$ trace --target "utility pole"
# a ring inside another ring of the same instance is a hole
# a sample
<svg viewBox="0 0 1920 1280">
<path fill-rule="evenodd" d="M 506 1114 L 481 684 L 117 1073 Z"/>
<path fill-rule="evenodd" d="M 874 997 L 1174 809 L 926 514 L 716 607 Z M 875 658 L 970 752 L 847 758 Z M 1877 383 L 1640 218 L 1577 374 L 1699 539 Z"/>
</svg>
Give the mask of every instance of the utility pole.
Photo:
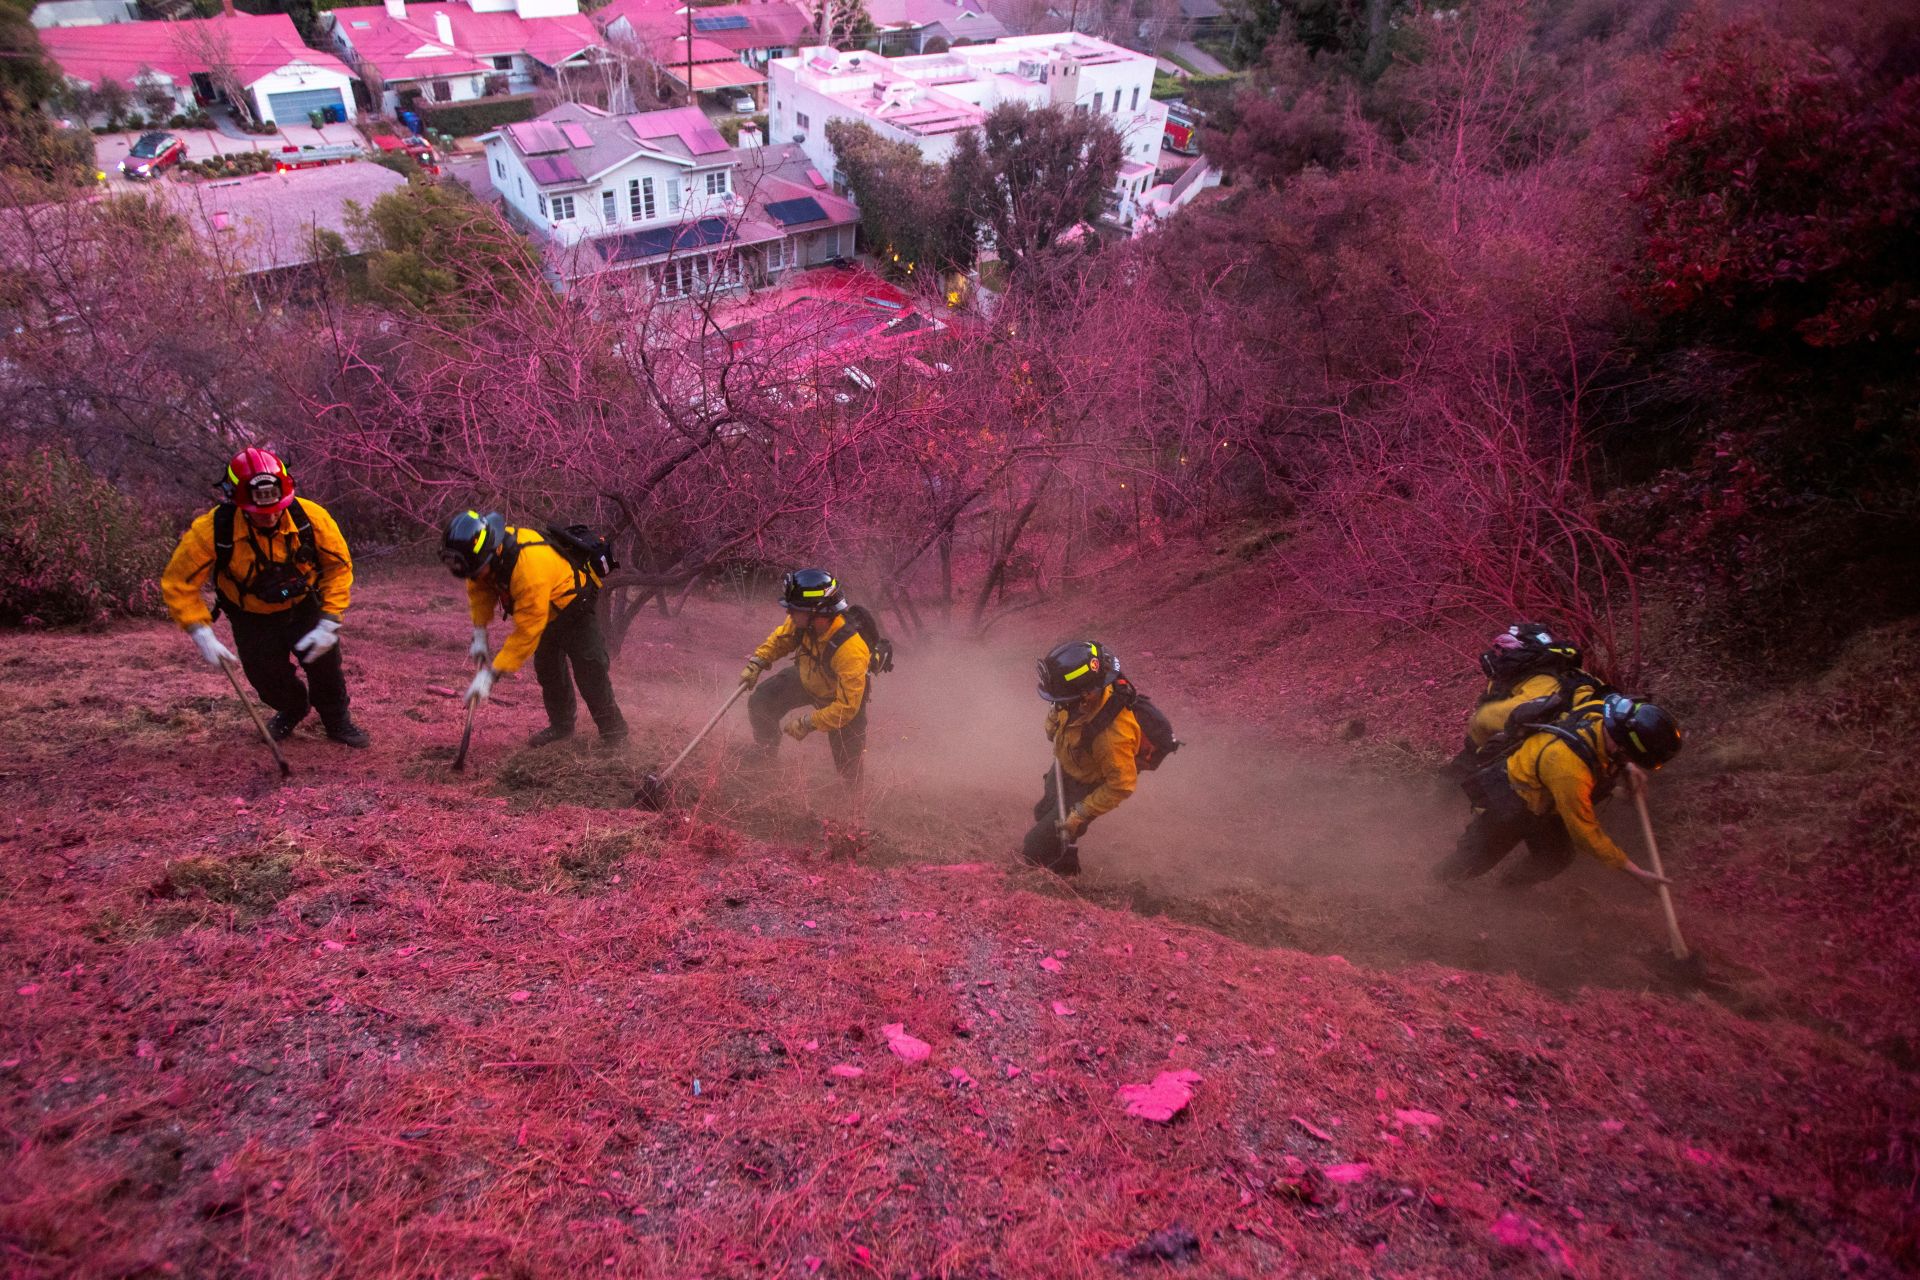
<svg viewBox="0 0 1920 1280">
<path fill-rule="evenodd" d="M 698 107 L 693 81 L 693 68 L 694 64 L 692 46 L 694 29 L 692 0 L 688 0 L 686 11 L 685 46 L 686 58 L 686 80 L 689 104 Z"/>
</svg>

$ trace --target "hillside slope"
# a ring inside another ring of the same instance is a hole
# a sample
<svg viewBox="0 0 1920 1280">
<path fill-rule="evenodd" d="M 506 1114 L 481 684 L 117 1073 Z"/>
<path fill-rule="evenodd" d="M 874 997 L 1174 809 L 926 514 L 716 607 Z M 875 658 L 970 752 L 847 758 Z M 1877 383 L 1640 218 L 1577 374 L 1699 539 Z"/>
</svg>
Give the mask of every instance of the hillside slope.
<svg viewBox="0 0 1920 1280">
<path fill-rule="evenodd" d="M 725 740 L 698 755 L 679 810 L 654 817 L 625 808 L 625 782 L 666 755 L 724 689 L 717 659 L 763 620 L 706 615 L 644 631 L 622 660 L 622 692 L 640 735 L 627 754 L 510 748 L 539 717 L 530 679 L 486 711 L 473 774 L 446 770 L 459 720 L 452 698 L 466 631 L 445 579 L 376 576 L 353 615 L 348 670 L 374 749 L 353 754 L 302 732 L 289 748 L 297 777 L 280 786 L 232 697 L 165 626 L 0 638 L 0 711 L 13 740 L 0 776 L 0 954 L 9 1014 L 0 1027 L 0 1258 L 24 1275 L 1107 1275 L 1156 1250 L 1192 1259 L 1191 1274 L 1893 1275 L 1916 1264 L 1914 1081 L 1885 1058 L 1793 1024 L 1749 1021 L 1712 1002 L 1600 989 L 1556 999 L 1519 979 L 1418 964 L 1385 969 L 1276 949 L 1096 905 L 1044 877 L 984 856 L 1021 814 L 953 816 L 985 804 L 956 766 L 881 771 L 867 811 L 840 794 L 814 750 L 765 779 L 731 774 Z M 1190 1105 L 1167 1124 L 1128 1115 L 1117 1091 L 1171 1071 L 1197 1072 Z M 927 729 L 911 679 L 882 691 L 897 718 L 876 749 L 914 757 Z M 1036 782 L 1045 748 L 1029 723 L 1006 770 Z M 913 1062 L 888 1047 L 893 1023 L 929 1050 Z M 919 862 L 946 831 L 961 862 Z M 1117 819 L 1105 849 L 1124 866 L 1128 844 Z"/>
</svg>

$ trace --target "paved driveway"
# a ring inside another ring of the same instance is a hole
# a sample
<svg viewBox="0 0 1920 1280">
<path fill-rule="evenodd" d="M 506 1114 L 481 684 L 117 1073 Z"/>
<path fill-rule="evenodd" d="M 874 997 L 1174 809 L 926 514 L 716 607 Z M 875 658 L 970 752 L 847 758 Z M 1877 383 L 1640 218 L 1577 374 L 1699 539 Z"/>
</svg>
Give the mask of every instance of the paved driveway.
<svg viewBox="0 0 1920 1280">
<path fill-rule="evenodd" d="M 1209 53 L 1201 49 L 1190 41 L 1172 45 L 1172 52 L 1194 68 L 1197 73 L 1204 75 L 1220 75 L 1230 73 L 1230 69 Z"/>
<path fill-rule="evenodd" d="M 457 155 L 447 157 L 443 170 L 446 174 L 470 189 L 476 198 L 482 202 L 490 204 L 496 195 L 486 157 L 482 155 Z"/>
<path fill-rule="evenodd" d="M 211 156 L 257 150 L 279 151 L 289 146 L 363 144 L 364 140 L 357 127 L 350 123 L 336 123 L 317 128 L 305 123 L 286 123 L 277 134 L 251 135 L 214 129 L 168 129 L 186 143 L 188 160 L 204 160 Z M 96 136 L 96 166 L 107 174 L 110 183 L 125 183 L 116 167 L 145 130 Z"/>
</svg>

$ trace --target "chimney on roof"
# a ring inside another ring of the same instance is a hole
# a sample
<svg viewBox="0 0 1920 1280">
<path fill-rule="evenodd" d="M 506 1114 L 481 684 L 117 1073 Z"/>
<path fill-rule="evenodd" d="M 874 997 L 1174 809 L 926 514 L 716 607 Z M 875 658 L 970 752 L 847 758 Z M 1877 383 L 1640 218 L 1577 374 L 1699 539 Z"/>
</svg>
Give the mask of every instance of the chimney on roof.
<svg viewBox="0 0 1920 1280">
<path fill-rule="evenodd" d="M 385 0 L 385 8 L 388 15 L 397 20 L 404 20 L 406 16 L 406 0 Z"/>
<path fill-rule="evenodd" d="M 434 14 L 438 39 L 440 43 L 450 48 L 454 47 L 454 42 L 450 19 L 448 13 L 443 9 Z"/>
</svg>

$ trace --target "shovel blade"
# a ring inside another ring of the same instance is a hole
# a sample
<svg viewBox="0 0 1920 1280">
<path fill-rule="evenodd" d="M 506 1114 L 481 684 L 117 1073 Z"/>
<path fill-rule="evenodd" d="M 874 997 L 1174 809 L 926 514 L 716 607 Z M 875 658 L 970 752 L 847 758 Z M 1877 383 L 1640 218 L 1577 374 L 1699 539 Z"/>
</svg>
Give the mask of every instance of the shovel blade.
<svg viewBox="0 0 1920 1280">
<path fill-rule="evenodd" d="M 650 811 L 657 812 L 663 810 L 668 802 L 667 782 L 658 775 L 649 773 L 642 779 L 637 788 L 634 799 L 635 806 Z"/>
</svg>

